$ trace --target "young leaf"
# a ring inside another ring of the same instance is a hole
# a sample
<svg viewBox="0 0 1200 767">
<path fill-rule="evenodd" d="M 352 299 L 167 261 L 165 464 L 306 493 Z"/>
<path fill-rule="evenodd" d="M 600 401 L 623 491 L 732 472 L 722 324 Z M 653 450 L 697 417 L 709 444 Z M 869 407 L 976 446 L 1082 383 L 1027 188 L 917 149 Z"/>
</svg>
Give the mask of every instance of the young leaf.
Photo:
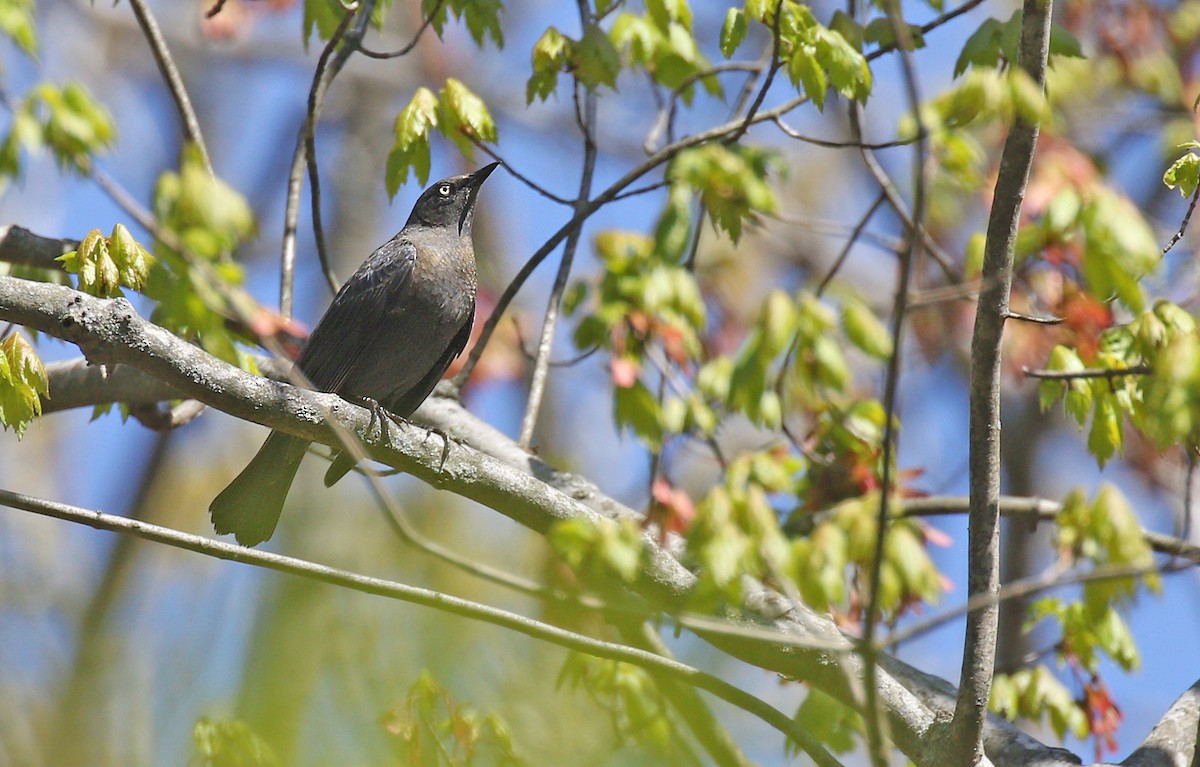
<svg viewBox="0 0 1200 767">
<path fill-rule="evenodd" d="M 21 438 L 30 422 L 42 412 L 41 399 L 49 396 L 47 373 L 39 357 L 23 336 L 17 333 L 12 333 L 0 342 L 0 427 L 13 430 Z"/>
<path fill-rule="evenodd" d="M 743 10 L 736 8 L 730 8 L 727 12 L 719 37 L 719 46 L 722 54 L 728 59 L 734 54 L 744 39 L 747 31 L 746 16 Z"/>
<path fill-rule="evenodd" d="M 458 146 L 461 152 L 468 158 L 473 157 L 473 146 L 470 140 L 473 138 L 483 142 L 495 142 L 497 138 L 496 126 L 485 103 L 459 80 L 450 77 L 440 93 L 441 117 L 438 124 L 439 129 Z"/>
<path fill-rule="evenodd" d="M 413 170 L 421 186 L 427 184 L 431 165 L 429 138 L 430 130 L 439 126 L 439 103 L 437 97 L 428 88 L 420 87 L 397 117 L 394 126 L 395 141 L 387 159 L 385 179 L 389 197 L 394 197 L 400 186 L 407 181 L 409 170 Z"/>
</svg>

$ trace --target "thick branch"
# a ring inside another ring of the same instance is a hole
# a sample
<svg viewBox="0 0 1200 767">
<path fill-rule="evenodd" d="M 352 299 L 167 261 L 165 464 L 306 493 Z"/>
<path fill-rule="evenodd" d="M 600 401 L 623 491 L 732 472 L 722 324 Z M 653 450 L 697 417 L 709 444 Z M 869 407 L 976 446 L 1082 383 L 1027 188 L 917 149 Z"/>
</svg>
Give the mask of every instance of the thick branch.
<svg viewBox="0 0 1200 767">
<path fill-rule="evenodd" d="M 0 226 L 0 261 L 12 264 L 43 268 L 58 269 L 62 266 L 55 259 L 78 247 L 78 241 L 70 239 L 51 238 L 35 234 L 27 229 L 16 225 Z"/>
<path fill-rule="evenodd" d="M 1040 127 L 1019 117 L 1013 124 L 1002 153 L 986 240 L 980 292 L 971 349 L 969 457 L 970 506 L 968 552 L 968 596 L 995 595 L 999 588 L 1000 409 L 1000 351 L 1004 322 L 1008 315 L 1015 241 L 1025 189 Z M 952 731 L 953 764 L 976 765 L 983 754 L 982 732 L 994 672 L 999 607 L 995 604 L 968 614 L 964 644 L 963 663 Z M 1018 65 L 1043 89 L 1051 23 L 1051 0 L 1025 0 Z"/>
</svg>

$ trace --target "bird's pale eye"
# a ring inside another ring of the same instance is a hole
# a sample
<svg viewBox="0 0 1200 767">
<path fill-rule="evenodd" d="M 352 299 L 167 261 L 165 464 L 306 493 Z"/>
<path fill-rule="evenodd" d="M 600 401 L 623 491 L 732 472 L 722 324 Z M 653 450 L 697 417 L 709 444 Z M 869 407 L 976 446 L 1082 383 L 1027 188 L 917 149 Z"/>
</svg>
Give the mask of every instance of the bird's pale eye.
<svg viewBox="0 0 1200 767">
<path fill-rule="evenodd" d="M 450 195 L 451 191 L 451 186 L 448 184 L 442 184 L 439 188 L 439 194 L 444 197 Z"/>
</svg>

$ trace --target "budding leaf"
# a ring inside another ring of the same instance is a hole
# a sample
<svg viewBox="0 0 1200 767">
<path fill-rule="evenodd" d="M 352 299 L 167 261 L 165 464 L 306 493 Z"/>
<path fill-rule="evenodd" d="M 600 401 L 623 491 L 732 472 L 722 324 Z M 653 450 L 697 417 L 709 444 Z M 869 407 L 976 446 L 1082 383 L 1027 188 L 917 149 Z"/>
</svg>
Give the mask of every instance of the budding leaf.
<svg viewBox="0 0 1200 767">
<path fill-rule="evenodd" d="M 11 429 L 21 438 L 29 423 L 42 412 L 41 398 L 49 396 L 46 370 L 37 354 L 23 336 L 14 332 L 0 342 L 0 424 L 5 430 Z"/>
</svg>

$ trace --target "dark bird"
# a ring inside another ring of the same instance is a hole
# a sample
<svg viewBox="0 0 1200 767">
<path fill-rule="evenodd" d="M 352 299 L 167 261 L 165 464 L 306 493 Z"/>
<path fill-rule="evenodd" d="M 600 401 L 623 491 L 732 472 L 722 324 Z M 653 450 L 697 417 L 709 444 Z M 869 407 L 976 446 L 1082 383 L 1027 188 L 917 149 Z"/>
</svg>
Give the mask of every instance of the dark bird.
<svg viewBox="0 0 1200 767">
<path fill-rule="evenodd" d="M 471 235 L 473 211 L 480 186 L 500 163 L 493 163 L 471 174 L 449 177 L 427 188 L 417 200 L 405 226 L 393 238 L 375 251 L 342 287 L 308 339 L 296 366 L 316 390 L 340 394 L 346 400 L 379 405 L 398 417 L 407 417 L 423 402 L 468 342 L 475 312 L 476 266 Z M 233 533 L 240 544 L 253 546 L 272 537 L 287 494 L 309 442 L 274 430 L 246 468 L 212 502 L 209 508 L 214 528 L 218 534 Z M 339 458 L 331 468 L 325 484 L 331 484 L 353 466 L 353 459 Z"/>
</svg>

